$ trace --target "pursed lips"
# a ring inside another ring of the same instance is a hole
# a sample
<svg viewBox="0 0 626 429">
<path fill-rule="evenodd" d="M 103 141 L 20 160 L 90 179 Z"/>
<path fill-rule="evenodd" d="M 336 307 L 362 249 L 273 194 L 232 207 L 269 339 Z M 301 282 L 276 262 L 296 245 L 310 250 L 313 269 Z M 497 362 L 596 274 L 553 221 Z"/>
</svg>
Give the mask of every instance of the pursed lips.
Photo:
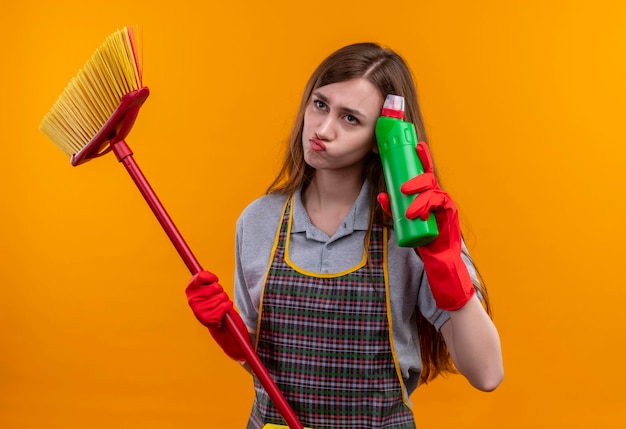
<svg viewBox="0 0 626 429">
<path fill-rule="evenodd" d="M 324 143 L 319 139 L 315 137 L 309 139 L 311 149 L 316 152 L 322 152 L 326 150 L 326 147 Z"/>
</svg>

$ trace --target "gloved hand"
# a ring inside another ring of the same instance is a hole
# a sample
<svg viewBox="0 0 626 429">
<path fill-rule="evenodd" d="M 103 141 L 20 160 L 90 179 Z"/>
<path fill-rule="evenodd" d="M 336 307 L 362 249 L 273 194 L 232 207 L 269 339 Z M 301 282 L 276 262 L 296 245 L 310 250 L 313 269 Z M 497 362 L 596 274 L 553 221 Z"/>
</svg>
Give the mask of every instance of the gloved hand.
<svg viewBox="0 0 626 429">
<path fill-rule="evenodd" d="M 195 316 L 202 324 L 208 328 L 212 336 L 228 356 L 235 360 L 242 362 L 246 361 L 245 356 L 238 345 L 223 324 L 223 318 L 227 312 L 233 320 L 237 328 L 249 342 L 250 340 L 249 334 L 245 325 L 239 314 L 234 309 L 234 304 L 218 282 L 218 278 L 213 273 L 206 271 L 201 271 L 192 277 L 185 291 L 190 306 Z"/>
<path fill-rule="evenodd" d="M 441 189 L 434 174 L 432 158 L 425 142 L 419 142 L 416 149 L 425 172 L 409 180 L 401 186 L 401 192 L 406 195 L 411 195 L 419 193 L 406 211 L 406 218 L 427 220 L 431 212 L 434 212 L 439 232 L 437 238 L 433 241 L 416 249 L 424 264 L 424 268 L 436 303 L 439 308 L 447 310 L 457 310 L 466 304 L 475 292 L 468 270 L 461 257 L 462 241 L 457 208 L 450 196 Z M 386 193 L 378 194 L 378 202 L 387 214 L 391 216 L 389 198 Z"/>
</svg>

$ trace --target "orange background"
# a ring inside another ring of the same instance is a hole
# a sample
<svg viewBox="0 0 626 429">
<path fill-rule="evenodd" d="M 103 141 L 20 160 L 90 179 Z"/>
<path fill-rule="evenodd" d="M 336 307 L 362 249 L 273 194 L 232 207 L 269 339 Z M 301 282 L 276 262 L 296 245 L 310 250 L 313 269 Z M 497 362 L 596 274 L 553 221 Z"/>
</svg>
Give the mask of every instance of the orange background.
<svg viewBox="0 0 626 429">
<path fill-rule="evenodd" d="M 108 35 L 122 26 L 139 24 L 143 31 L 145 83 L 152 91 L 128 140 L 138 162 L 203 266 L 217 273 L 226 289 L 232 290 L 234 223 L 243 206 L 264 191 L 274 174 L 306 79 L 322 58 L 344 44 L 370 39 L 391 46 L 403 55 L 414 69 L 431 144 L 444 184 L 459 205 L 468 242 L 491 291 L 505 358 L 505 380 L 497 391 L 487 394 L 475 391 L 459 375 L 439 379 L 412 395 L 419 428 L 552 428 L 625 427 L 624 353 L 626 284 L 624 277 L 626 139 L 623 132 L 626 90 L 626 5 L 619 0 L 569 1 L 344 2 L 241 1 L 108 2 L 10 0 L 3 5 L 0 30 L 3 49 L 0 114 L 3 145 L 0 161 L 0 428 L 237 428 L 245 426 L 252 398 L 251 378 L 223 355 L 188 309 L 183 291 L 190 275 L 122 166 L 111 155 L 77 168 L 37 130 L 40 121 L 69 81 Z"/>
</svg>

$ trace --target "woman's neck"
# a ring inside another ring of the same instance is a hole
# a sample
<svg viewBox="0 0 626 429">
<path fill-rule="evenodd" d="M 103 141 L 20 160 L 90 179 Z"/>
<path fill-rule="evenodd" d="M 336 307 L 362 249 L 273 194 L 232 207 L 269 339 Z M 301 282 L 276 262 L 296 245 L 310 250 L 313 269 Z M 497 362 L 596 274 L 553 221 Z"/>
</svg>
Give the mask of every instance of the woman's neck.
<svg viewBox="0 0 626 429">
<path fill-rule="evenodd" d="M 339 226 L 353 206 L 359 194 L 362 187 L 363 181 L 362 177 L 354 175 L 349 176 L 329 174 L 326 172 L 317 171 L 311 182 L 304 191 L 302 197 L 302 201 L 312 224 L 329 236 L 333 236 Z"/>
</svg>

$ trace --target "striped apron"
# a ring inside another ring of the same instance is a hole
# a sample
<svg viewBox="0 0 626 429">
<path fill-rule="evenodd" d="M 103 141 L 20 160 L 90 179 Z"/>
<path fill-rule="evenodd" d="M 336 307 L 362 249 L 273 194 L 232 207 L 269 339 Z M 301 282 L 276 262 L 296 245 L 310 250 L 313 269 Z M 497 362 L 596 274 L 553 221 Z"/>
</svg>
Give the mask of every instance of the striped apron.
<svg viewBox="0 0 626 429">
<path fill-rule="evenodd" d="M 354 428 L 415 429 L 413 414 L 403 400 L 403 386 L 397 361 L 392 351 L 389 303 L 385 275 L 387 233 L 381 226 L 373 224 L 365 248 L 370 257 L 369 264 L 364 256 L 362 264 L 345 272 L 330 275 L 310 273 L 289 265 L 284 259 L 291 226 L 291 197 L 286 204 L 267 275 L 261 306 L 256 348 L 258 355 L 304 426 L 314 429 L 343 429 Z M 256 395 L 247 429 L 261 429 L 265 423 L 286 424 L 255 377 Z"/>
</svg>

